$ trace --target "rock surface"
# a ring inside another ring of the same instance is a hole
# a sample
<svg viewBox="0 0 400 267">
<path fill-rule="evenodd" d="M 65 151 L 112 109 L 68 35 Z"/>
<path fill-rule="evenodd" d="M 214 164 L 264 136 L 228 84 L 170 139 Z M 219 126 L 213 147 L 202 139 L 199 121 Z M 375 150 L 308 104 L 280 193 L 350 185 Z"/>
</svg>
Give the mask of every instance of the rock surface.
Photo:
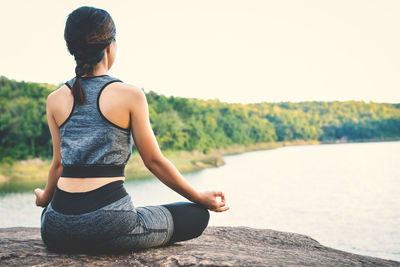
<svg viewBox="0 0 400 267">
<path fill-rule="evenodd" d="M 105 266 L 124 266 L 128 265 L 139 266 L 400 266 L 399 262 L 354 254 L 330 248 L 323 246 L 315 240 L 307 236 L 293 233 L 243 227 L 215 227 L 209 226 L 200 237 L 187 241 L 164 247 L 152 248 L 145 250 L 114 255 L 59 254 L 48 251 L 41 239 L 39 228 L 18 227 L 0 228 L 0 266 L 92 266 L 96 265 Z"/>
</svg>

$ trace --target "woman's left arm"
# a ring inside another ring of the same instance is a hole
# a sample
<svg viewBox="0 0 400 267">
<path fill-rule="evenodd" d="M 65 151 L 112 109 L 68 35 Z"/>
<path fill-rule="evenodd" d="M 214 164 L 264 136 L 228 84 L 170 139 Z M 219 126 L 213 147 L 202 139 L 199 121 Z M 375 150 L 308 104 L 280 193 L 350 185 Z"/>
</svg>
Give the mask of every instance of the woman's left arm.
<svg viewBox="0 0 400 267">
<path fill-rule="evenodd" d="M 36 206 L 46 207 L 50 202 L 53 196 L 58 180 L 61 175 L 63 168 L 61 163 L 60 142 L 60 135 L 59 128 L 56 122 L 52 113 L 52 105 L 55 104 L 53 92 L 47 98 L 46 108 L 46 112 L 48 124 L 50 131 L 52 139 L 53 147 L 53 159 L 49 170 L 48 179 L 45 189 L 35 188 L 34 192 L 36 196 Z"/>
</svg>

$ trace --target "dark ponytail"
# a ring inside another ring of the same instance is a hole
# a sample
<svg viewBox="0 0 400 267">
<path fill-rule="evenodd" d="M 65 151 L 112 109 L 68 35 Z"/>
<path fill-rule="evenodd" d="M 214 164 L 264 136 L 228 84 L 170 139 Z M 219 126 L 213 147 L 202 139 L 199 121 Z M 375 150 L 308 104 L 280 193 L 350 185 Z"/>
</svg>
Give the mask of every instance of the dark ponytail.
<svg viewBox="0 0 400 267">
<path fill-rule="evenodd" d="M 115 39 L 116 31 L 114 23 L 111 17 L 107 11 L 92 7 L 84 6 L 75 10 L 68 15 L 64 33 L 64 37 L 67 44 L 68 51 L 75 57 L 76 65 L 75 71 L 76 77 L 75 81 L 72 87 L 72 91 L 76 105 L 81 105 L 85 103 L 86 96 L 82 87 L 80 79 L 83 75 L 92 75 L 95 67 L 103 58 L 105 48 Z"/>
</svg>

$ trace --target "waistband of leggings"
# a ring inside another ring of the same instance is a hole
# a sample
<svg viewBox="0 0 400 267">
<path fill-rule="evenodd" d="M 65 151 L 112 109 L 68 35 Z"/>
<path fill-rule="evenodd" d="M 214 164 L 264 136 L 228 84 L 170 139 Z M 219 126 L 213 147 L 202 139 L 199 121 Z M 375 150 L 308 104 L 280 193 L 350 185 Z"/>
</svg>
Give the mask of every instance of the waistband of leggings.
<svg viewBox="0 0 400 267">
<path fill-rule="evenodd" d="M 68 192 L 56 187 L 51 203 L 53 209 L 58 212 L 64 214 L 73 215 L 77 215 L 97 210 L 118 200 L 127 195 L 129 195 L 125 189 L 123 180 L 119 180 L 117 181 L 111 182 L 96 189 L 90 191 L 84 192 Z"/>
<path fill-rule="evenodd" d="M 93 164 L 91 165 L 67 165 L 63 166 L 61 177 L 81 178 L 90 177 L 114 177 L 125 176 L 124 171 L 126 165 L 109 165 Z"/>
</svg>

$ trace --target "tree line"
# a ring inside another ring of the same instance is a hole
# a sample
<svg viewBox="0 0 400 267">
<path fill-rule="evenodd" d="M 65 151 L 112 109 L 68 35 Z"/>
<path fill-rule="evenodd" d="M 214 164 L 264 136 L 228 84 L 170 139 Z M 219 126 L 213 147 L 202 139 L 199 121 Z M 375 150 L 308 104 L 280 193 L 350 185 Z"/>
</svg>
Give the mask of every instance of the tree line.
<svg viewBox="0 0 400 267">
<path fill-rule="evenodd" d="M 145 93 L 149 104 L 150 121 L 161 149 L 176 150 L 198 150 L 206 153 L 212 148 L 226 147 L 233 144 L 240 144 L 247 145 L 251 143 L 302 140 L 317 140 L 322 141 L 343 139 L 350 140 L 395 139 L 400 137 L 400 104 L 381 103 L 357 101 L 308 101 L 296 103 L 290 102 L 283 102 L 271 103 L 265 102 L 249 104 L 233 103 L 227 103 L 216 100 L 205 100 L 170 96 L 168 97 L 152 91 Z M 46 119 L 46 99 L 49 94 L 61 85 L 54 85 L 12 80 L 0 75 L 0 161 L 6 161 L 36 157 L 50 158 L 52 154 L 51 138 Z"/>
</svg>

